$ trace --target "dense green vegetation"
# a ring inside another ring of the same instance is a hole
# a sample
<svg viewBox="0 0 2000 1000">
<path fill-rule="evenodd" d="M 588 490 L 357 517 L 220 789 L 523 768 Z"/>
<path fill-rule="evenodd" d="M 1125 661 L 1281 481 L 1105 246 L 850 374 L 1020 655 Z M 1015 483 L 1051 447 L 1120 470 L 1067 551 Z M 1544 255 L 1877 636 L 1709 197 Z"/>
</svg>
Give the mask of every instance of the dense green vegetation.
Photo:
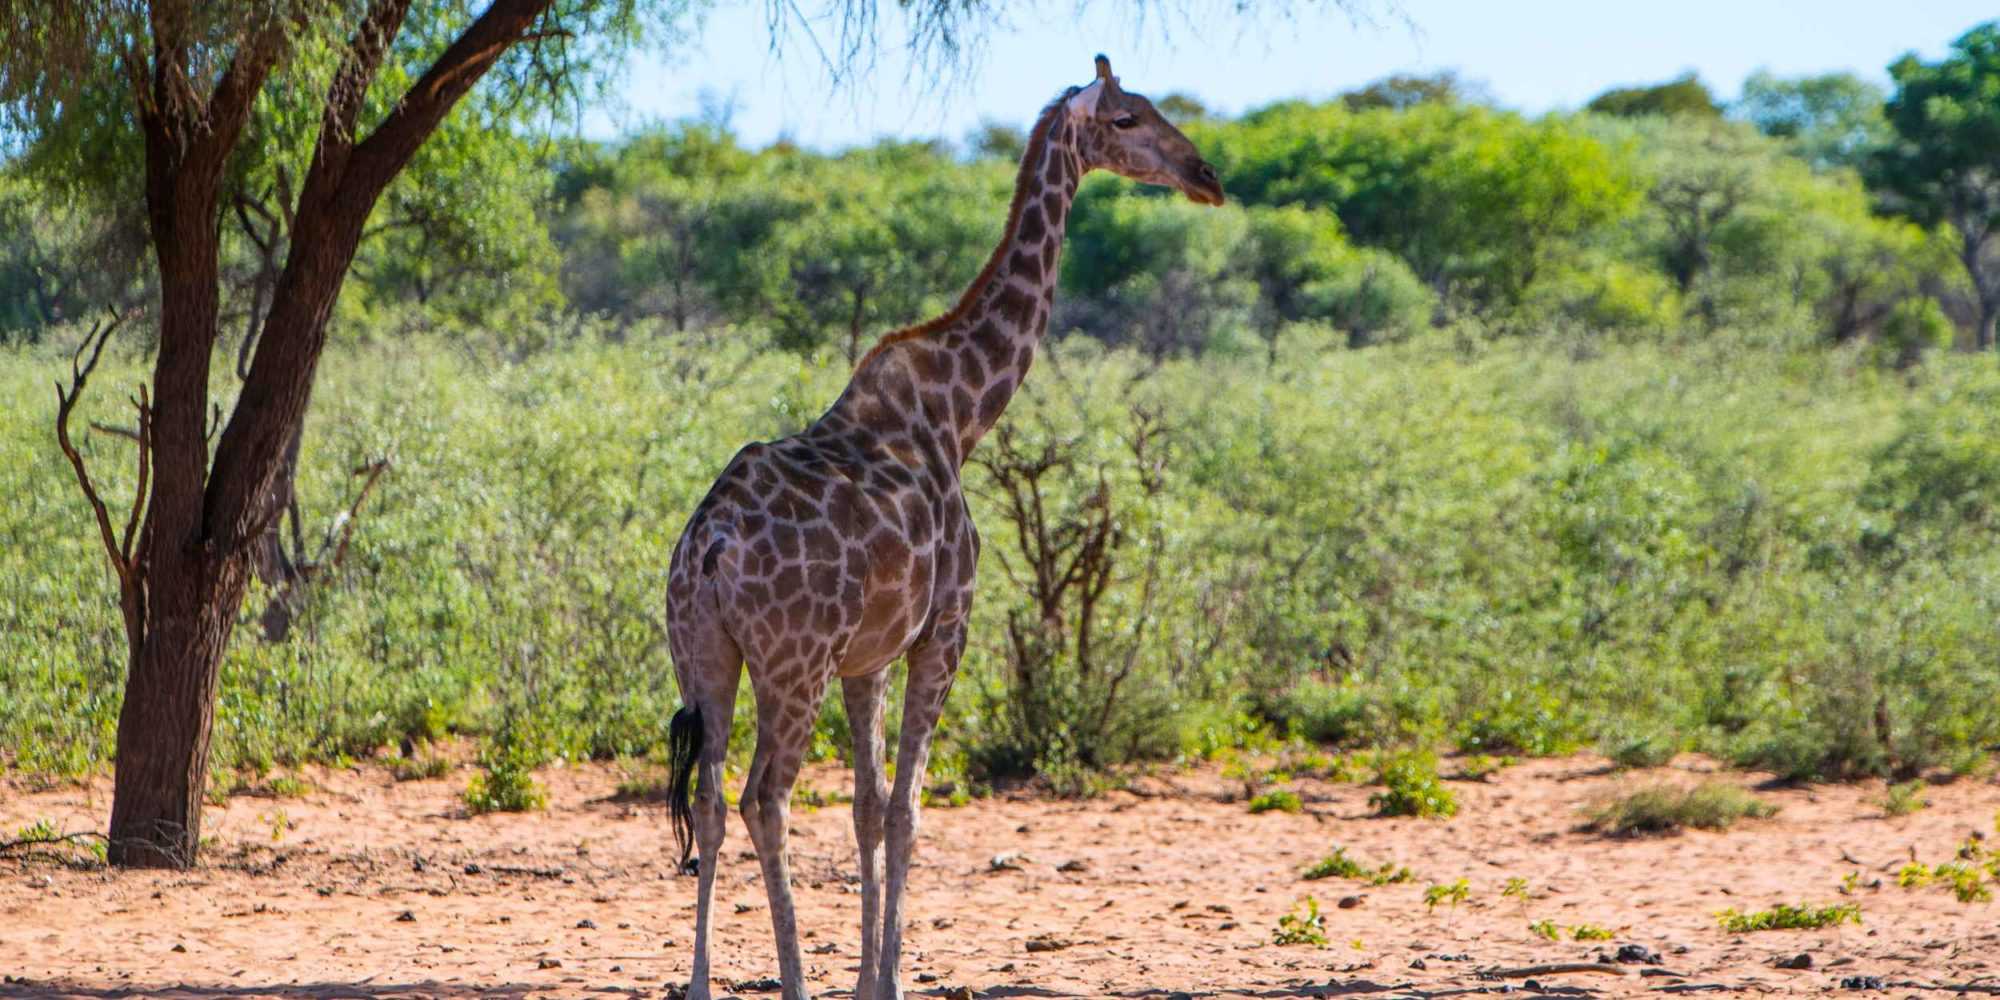
<svg viewBox="0 0 2000 1000">
<path fill-rule="evenodd" d="M 1396 79 L 1324 104 L 1282 103 L 1227 121 L 1173 99 L 1234 199 L 1211 211 L 1104 177 L 1090 180 L 1073 215 L 1052 349 L 968 474 L 987 551 L 971 647 L 945 728 L 941 769 L 982 781 L 1036 773 L 1069 788 L 1102 767 L 1294 736 L 1330 745 L 1412 747 L 1383 811 L 1448 812 L 1428 750 L 1547 755 L 1587 746 L 1639 763 L 1690 747 L 1797 778 L 1975 770 L 2000 744 L 2000 370 L 1979 345 L 1996 266 L 1973 217 L 1919 201 L 1942 185 L 1975 186 L 1978 133 L 1933 120 L 1850 77 L 1759 78 L 1727 106 L 1690 79 L 1609 94 L 1590 112 L 1530 118 L 1469 99 L 1452 80 Z M 318 533 L 353 499 L 355 467 L 390 458 L 340 565 L 321 578 L 281 642 L 239 628 L 225 665 L 215 749 L 220 764 L 258 768 L 476 733 L 493 771 L 513 781 L 547 757 L 638 755 L 658 747 L 677 699 L 664 651 L 663 573 L 685 515 L 738 445 L 798 429 L 841 389 L 852 356 L 885 328 L 943 307 L 976 270 L 999 227 L 1020 135 L 990 127 L 968 146 L 895 143 L 825 155 L 784 145 L 747 150 L 718 122 L 684 122 L 610 142 L 530 142 L 502 129 L 462 128 L 426 151 L 425 185 L 394 190 L 343 294 L 300 463 L 301 524 Z M 125 661 L 114 588 L 66 463 L 51 443 L 52 381 L 96 308 L 146 301 L 147 271 L 123 217 L 72 197 L 17 158 L 0 172 L 0 461 L 0 764 L 66 774 L 100 766 L 110 749 Z M 1111 565 L 1098 598 L 1039 587 L 1032 563 L 1097 540 Z M 246 209 L 233 248 L 237 316 L 259 307 L 257 222 Z M 130 494 L 130 442 L 97 432 L 84 442 L 109 497 Z M 144 331 L 119 344 L 98 385 L 137 383 L 150 346 Z M 130 418 L 120 392 L 99 390 L 79 415 L 113 427 Z M 1948 92 L 1959 77 L 1899 63 L 1897 80 Z M 836 698 L 823 717 L 823 753 L 846 742 Z M 1960 43 L 1968 67 L 1993 45 L 1985 27 Z M 1009 519 L 1019 496 L 1038 500 L 1045 522 Z M 481 791 L 495 808 L 516 797 L 504 781 Z M 226 401 L 238 388 L 225 363 L 213 389 Z"/>
</svg>

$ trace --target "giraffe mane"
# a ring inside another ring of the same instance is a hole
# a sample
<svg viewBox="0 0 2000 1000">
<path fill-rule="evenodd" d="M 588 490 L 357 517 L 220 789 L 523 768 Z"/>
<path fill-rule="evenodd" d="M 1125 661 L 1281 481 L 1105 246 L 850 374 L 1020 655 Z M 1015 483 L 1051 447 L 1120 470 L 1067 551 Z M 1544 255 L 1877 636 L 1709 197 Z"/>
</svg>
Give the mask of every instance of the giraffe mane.
<svg viewBox="0 0 2000 1000">
<path fill-rule="evenodd" d="M 963 320 L 971 311 L 983 289 L 989 285 L 1016 238 L 1028 191 L 1046 148 L 1048 134 L 1069 100 L 1083 88 L 1069 87 L 1040 112 L 1023 154 L 1005 224 L 994 250 L 980 271 L 950 310 L 931 319 L 894 330 L 881 337 L 856 365 L 857 372 L 892 344 L 933 335 Z"/>
</svg>

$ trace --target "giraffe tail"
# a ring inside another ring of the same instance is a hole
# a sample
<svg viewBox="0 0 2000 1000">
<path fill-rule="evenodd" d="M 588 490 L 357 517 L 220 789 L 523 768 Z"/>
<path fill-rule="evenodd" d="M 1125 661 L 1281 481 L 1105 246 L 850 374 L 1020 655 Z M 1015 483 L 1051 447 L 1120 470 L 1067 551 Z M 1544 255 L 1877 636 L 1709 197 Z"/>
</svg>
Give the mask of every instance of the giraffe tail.
<svg viewBox="0 0 2000 1000">
<path fill-rule="evenodd" d="M 672 829 L 680 853 L 682 870 L 688 867 L 694 845 L 692 801 L 694 772 L 702 751 L 704 730 L 699 707 L 685 703 L 673 716 L 670 724 L 669 743 L 670 780 L 668 798 Z"/>
</svg>

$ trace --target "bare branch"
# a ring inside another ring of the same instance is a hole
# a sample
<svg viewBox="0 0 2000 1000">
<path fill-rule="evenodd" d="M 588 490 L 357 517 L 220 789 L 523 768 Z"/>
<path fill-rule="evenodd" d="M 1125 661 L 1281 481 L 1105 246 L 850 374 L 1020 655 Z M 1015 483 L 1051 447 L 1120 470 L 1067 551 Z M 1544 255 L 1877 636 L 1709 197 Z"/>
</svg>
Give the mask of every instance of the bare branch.
<svg viewBox="0 0 2000 1000">
<path fill-rule="evenodd" d="M 69 432 L 69 421 L 73 410 L 101 358 L 105 344 L 128 317 L 114 312 L 96 323 L 80 342 L 72 359 L 72 378 L 68 389 L 57 382 L 58 406 L 56 428 L 58 443 L 73 469 L 81 489 L 92 508 L 107 555 L 111 560 L 123 586 L 130 585 L 132 567 L 114 532 L 109 512 L 88 472 L 85 460 L 72 442 Z M 143 493 L 134 505 L 143 501 Z"/>
</svg>

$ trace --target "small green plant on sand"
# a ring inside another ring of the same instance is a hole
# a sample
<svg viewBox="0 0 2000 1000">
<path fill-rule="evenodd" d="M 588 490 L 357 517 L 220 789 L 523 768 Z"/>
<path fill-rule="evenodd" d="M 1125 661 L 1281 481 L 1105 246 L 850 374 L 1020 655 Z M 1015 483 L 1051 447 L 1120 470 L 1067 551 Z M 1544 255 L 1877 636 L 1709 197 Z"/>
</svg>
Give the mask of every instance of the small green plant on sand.
<svg viewBox="0 0 2000 1000">
<path fill-rule="evenodd" d="M 1571 928 L 1572 939 L 1578 941 L 1599 941 L 1612 939 L 1614 935 L 1611 931 L 1593 924 L 1581 924 Z"/>
<path fill-rule="evenodd" d="M 57 826 L 48 818 L 41 818 L 17 830 L 14 840 L 21 845 L 31 844 L 54 843 L 60 841 L 63 835 Z"/>
<path fill-rule="evenodd" d="M 1517 877 L 1511 877 L 1506 880 L 1501 891 L 1502 898 L 1518 899 L 1524 906 L 1531 899 L 1529 884 L 1525 878 Z"/>
<path fill-rule="evenodd" d="M 1716 915 L 1720 926 L 1731 934 L 1771 930 L 1798 929 L 1816 929 L 1838 926 L 1845 923 L 1861 924 L 1861 908 L 1857 902 L 1819 907 L 1801 905 L 1779 904 L 1771 909 L 1746 913 L 1730 908 Z"/>
<path fill-rule="evenodd" d="M 1725 830 L 1742 818 L 1762 818 L 1775 814 L 1778 808 L 1734 785 L 1718 781 L 1707 781 L 1685 790 L 1664 784 L 1648 786 L 1622 795 L 1602 799 L 1587 808 L 1588 828 L 1612 835 L 1669 832 L 1689 827 L 1712 830 Z"/>
<path fill-rule="evenodd" d="M 482 755 L 482 772 L 473 776 L 464 794 L 464 800 L 471 813 L 536 811 L 546 807 L 546 792 L 532 776 L 532 769 L 541 761 L 543 754 L 537 750 L 533 739 L 509 728 L 501 733 Z"/>
<path fill-rule="evenodd" d="M 1373 886 L 1378 886 L 1413 881 L 1416 876 L 1410 869 L 1387 862 L 1372 868 L 1347 855 L 1345 847 L 1336 845 L 1332 853 L 1315 862 L 1300 875 L 1303 879 L 1314 880 L 1332 877 L 1342 877 L 1366 882 Z"/>
<path fill-rule="evenodd" d="M 1326 945 L 1327 941 L 1324 918 L 1315 897 L 1308 895 L 1293 911 L 1280 917 L 1273 936 L 1274 943 L 1280 945 L 1311 945 L 1317 947 Z"/>
<path fill-rule="evenodd" d="M 1887 817 L 1898 817 L 1913 814 L 1927 807 L 1929 803 L 1923 794 L 1926 786 L 1922 780 L 1913 780 L 1907 782 L 1891 785 L 1887 788 L 1885 796 L 1878 803 Z"/>
<path fill-rule="evenodd" d="M 1448 902 L 1454 912 L 1458 905 L 1469 898 L 1469 882 L 1462 877 L 1451 884 L 1432 884 L 1426 888 L 1424 896 L 1425 905 L 1433 913 L 1438 905 Z"/>
<path fill-rule="evenodd" d="M 1297 793 L 1287 790 L 1274 790 L 1256 796 L 1249 801 L 1249 810 L 1252 814 L 1274 811 L 1289 813 L 1300 813 L 1304 807 Z"/>
<path fill-rule="evenodd" d="M 1550 941 L 1559 940 L 1561 935 L 1560 929 L 1552 920 L 1544 919 L 1533 922 L 1529 926 L 1529 930 L 1536 935 Z"/>
<path fill-rule="evenodd" d="M 1456 813 L 1457 805 L 1454 793 L 1438 777 L 1435 755 L 1427 751 L 1406 750 L 1383 754 L 1378 760 L 1376 780 L 1384 786 L 1384 790 L 1370 795 L 1369 803 L 1381 816 L 1413 816 L 1423 818 L 1449 817 Z"/>
</svg>

